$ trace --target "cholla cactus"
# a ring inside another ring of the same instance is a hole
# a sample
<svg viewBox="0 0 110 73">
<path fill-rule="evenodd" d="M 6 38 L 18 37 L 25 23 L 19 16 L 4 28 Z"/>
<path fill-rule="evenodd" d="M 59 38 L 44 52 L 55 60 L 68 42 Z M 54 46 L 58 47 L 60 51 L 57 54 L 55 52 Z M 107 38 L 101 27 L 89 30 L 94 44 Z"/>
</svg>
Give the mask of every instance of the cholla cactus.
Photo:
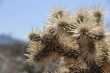
<svg viewBox="0 0 110 73">
<path fill-rule="evenodd" d="M 105 38 L 103 24 L 103 16 L 101 12 L 101 10 L 95 9 L 81 9 L 83 10 L 79 10 L 75 15 L 76 16 L 71 15 L 71 14 L 64 10 L 56 10 L 49 19 L 48 25 L 47 26 L 44 30 L 43 33 L 35 34 L 37 33 L 31 33 L 30 38 L 29 48 L 27 49 L 29 53 L 29 59 L 30 59 L 37 63 L 41 62 L 41 63 L 45 64 L 43 72 L 44 73 L 48 72 L 55 73 L 57 72 L 60 73 L 65 73 L 65 72 L 59 72 L 57 71 L 62 68 L 63 69 L 64 67 L 66 71 L 66 73 L 70 73 L 71 68 L 73 73 L 75 73 L 75 71 L 76 67 L 79 73 L 81 70 L 82 69 L 89 70 L 89 72 L 95 73 L 100 72 L 98 69 L 98 65 L 97 63 L 99 57 L 101 58 L 101 56 L 98 56 L 97 55 L 99 47 L 99 45 L 104 44 L 102 43 L 106 44 L 106 42 L 104 42 Z M 64 60 L 63 67 L 59 66 L 60 63 L 62 58 L 64 58 Z M 53 69 L 54 68 L 55 69 L 50 70 L 50 63 Z M 97 44 L 100 42 L 102 42 L 101 44 Z M 106 47 L 100 47 L 103 49 Z M 106 52 L 102 50 L 101 50 L 99 51 Z M 107 58 L 105 56 L 103 58 Z M 103 55 L 103 53 L 101 53 L 102 55 Z M 105 54 L 104 52 L 104 56 Z M 97 61 L 96 60 L 97 58 Z"/>
</svg>

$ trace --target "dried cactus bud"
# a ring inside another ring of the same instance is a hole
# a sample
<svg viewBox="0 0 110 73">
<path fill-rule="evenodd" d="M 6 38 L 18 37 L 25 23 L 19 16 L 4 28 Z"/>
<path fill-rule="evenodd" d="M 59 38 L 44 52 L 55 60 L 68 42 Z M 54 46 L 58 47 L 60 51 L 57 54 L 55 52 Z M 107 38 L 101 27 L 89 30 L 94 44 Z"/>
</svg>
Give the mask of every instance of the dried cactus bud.
<svg viewBox="0 0 110 73">
<path fill-rule="evenodd" d="M 101 21 L 102 17 L 102 13 L 100 11 L 96 11 L 95 10 L 94 15 L 96 18 L 96 22 L 99 23 Z"/>
<path fill-rule="evenodd" d="M 40 41 L 41 40 L 40 35 L 41 34 L 32 33 L 29 35 L 29 39 L 33 41 Z"/>
</svg>

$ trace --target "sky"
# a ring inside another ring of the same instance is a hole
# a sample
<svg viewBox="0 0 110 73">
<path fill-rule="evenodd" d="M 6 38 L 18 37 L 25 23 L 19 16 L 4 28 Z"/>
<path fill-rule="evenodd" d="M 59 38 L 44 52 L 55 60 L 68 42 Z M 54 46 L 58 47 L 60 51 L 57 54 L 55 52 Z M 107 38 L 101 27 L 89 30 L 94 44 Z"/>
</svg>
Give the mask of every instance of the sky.
<svg viewBox="0 0 110 73">
<path fill-rule="evenodd" d="M 108 27 L 110 26 L 108 23 L 110 23 L 110 0 L 0 0 L 0 34 L 4 34 L 2 33 L 8 34 L 21 39 L 27 39 L 27 37 L 29 33 L 30 32 L 31 32 L 33 27 L 35 27 L 39 29 L 43 27 L 45 24 L 47 20 L 49 15 L 50 15 L 52 9 L 57 7 L 64 8 L 72 12 L 73 12 L 78 9 L 84 7 L 90 7 L 101 6 L 99 7 L 104 8 L 105 16 L 105 20 L 107 24 L 107 28 Z"/>
</svg>

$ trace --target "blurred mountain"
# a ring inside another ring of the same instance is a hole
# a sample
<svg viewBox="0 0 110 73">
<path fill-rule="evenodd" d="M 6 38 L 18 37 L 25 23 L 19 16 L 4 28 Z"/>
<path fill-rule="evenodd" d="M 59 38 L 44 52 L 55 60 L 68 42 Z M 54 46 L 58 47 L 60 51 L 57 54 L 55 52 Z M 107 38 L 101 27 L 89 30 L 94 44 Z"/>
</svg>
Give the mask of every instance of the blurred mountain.
<svg viewBox="0 0 110 73">
<path fill-rule="evenodd" d="M 0 34 L 0 44 L 13 44 L 17 41 L 18 42 L 23 42 L 13 37 L 6 34 Z"/>
</svg>

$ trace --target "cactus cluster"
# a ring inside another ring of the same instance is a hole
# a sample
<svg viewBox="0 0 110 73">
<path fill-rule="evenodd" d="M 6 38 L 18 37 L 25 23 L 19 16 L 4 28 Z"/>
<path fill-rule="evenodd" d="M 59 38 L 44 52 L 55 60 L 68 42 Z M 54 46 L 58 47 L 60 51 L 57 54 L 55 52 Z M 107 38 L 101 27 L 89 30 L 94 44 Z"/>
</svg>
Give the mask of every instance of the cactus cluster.
<svg viewBox="0 0 110 73">
<path fill-rule="evenodd" d="M 101 9 L 94 8 L 96 9 L 86 8 L 85 9 L 81 9 L 76 12 L 77 13 L 73 15 L 63 9 L 53 11 L 52 15 L 50 16 L 46 26 L 42 32 L 40 33 L 36 33 L 34 32 L 30 33 L 29 38 L 29 47 L 28 47 L 26 56 L 28 56 L 28 62 L 32 62 L 44 64 L 43 68 L 42 73 L 100 73 L 104 70 L 101 68 L 105 63 L 110 63 L 109 58 L 109 51 L 110 49 L 109 44 L 106 40 L 105 30 L 104 29 L 103 14 L 101 10 Z"/>
</svg>

